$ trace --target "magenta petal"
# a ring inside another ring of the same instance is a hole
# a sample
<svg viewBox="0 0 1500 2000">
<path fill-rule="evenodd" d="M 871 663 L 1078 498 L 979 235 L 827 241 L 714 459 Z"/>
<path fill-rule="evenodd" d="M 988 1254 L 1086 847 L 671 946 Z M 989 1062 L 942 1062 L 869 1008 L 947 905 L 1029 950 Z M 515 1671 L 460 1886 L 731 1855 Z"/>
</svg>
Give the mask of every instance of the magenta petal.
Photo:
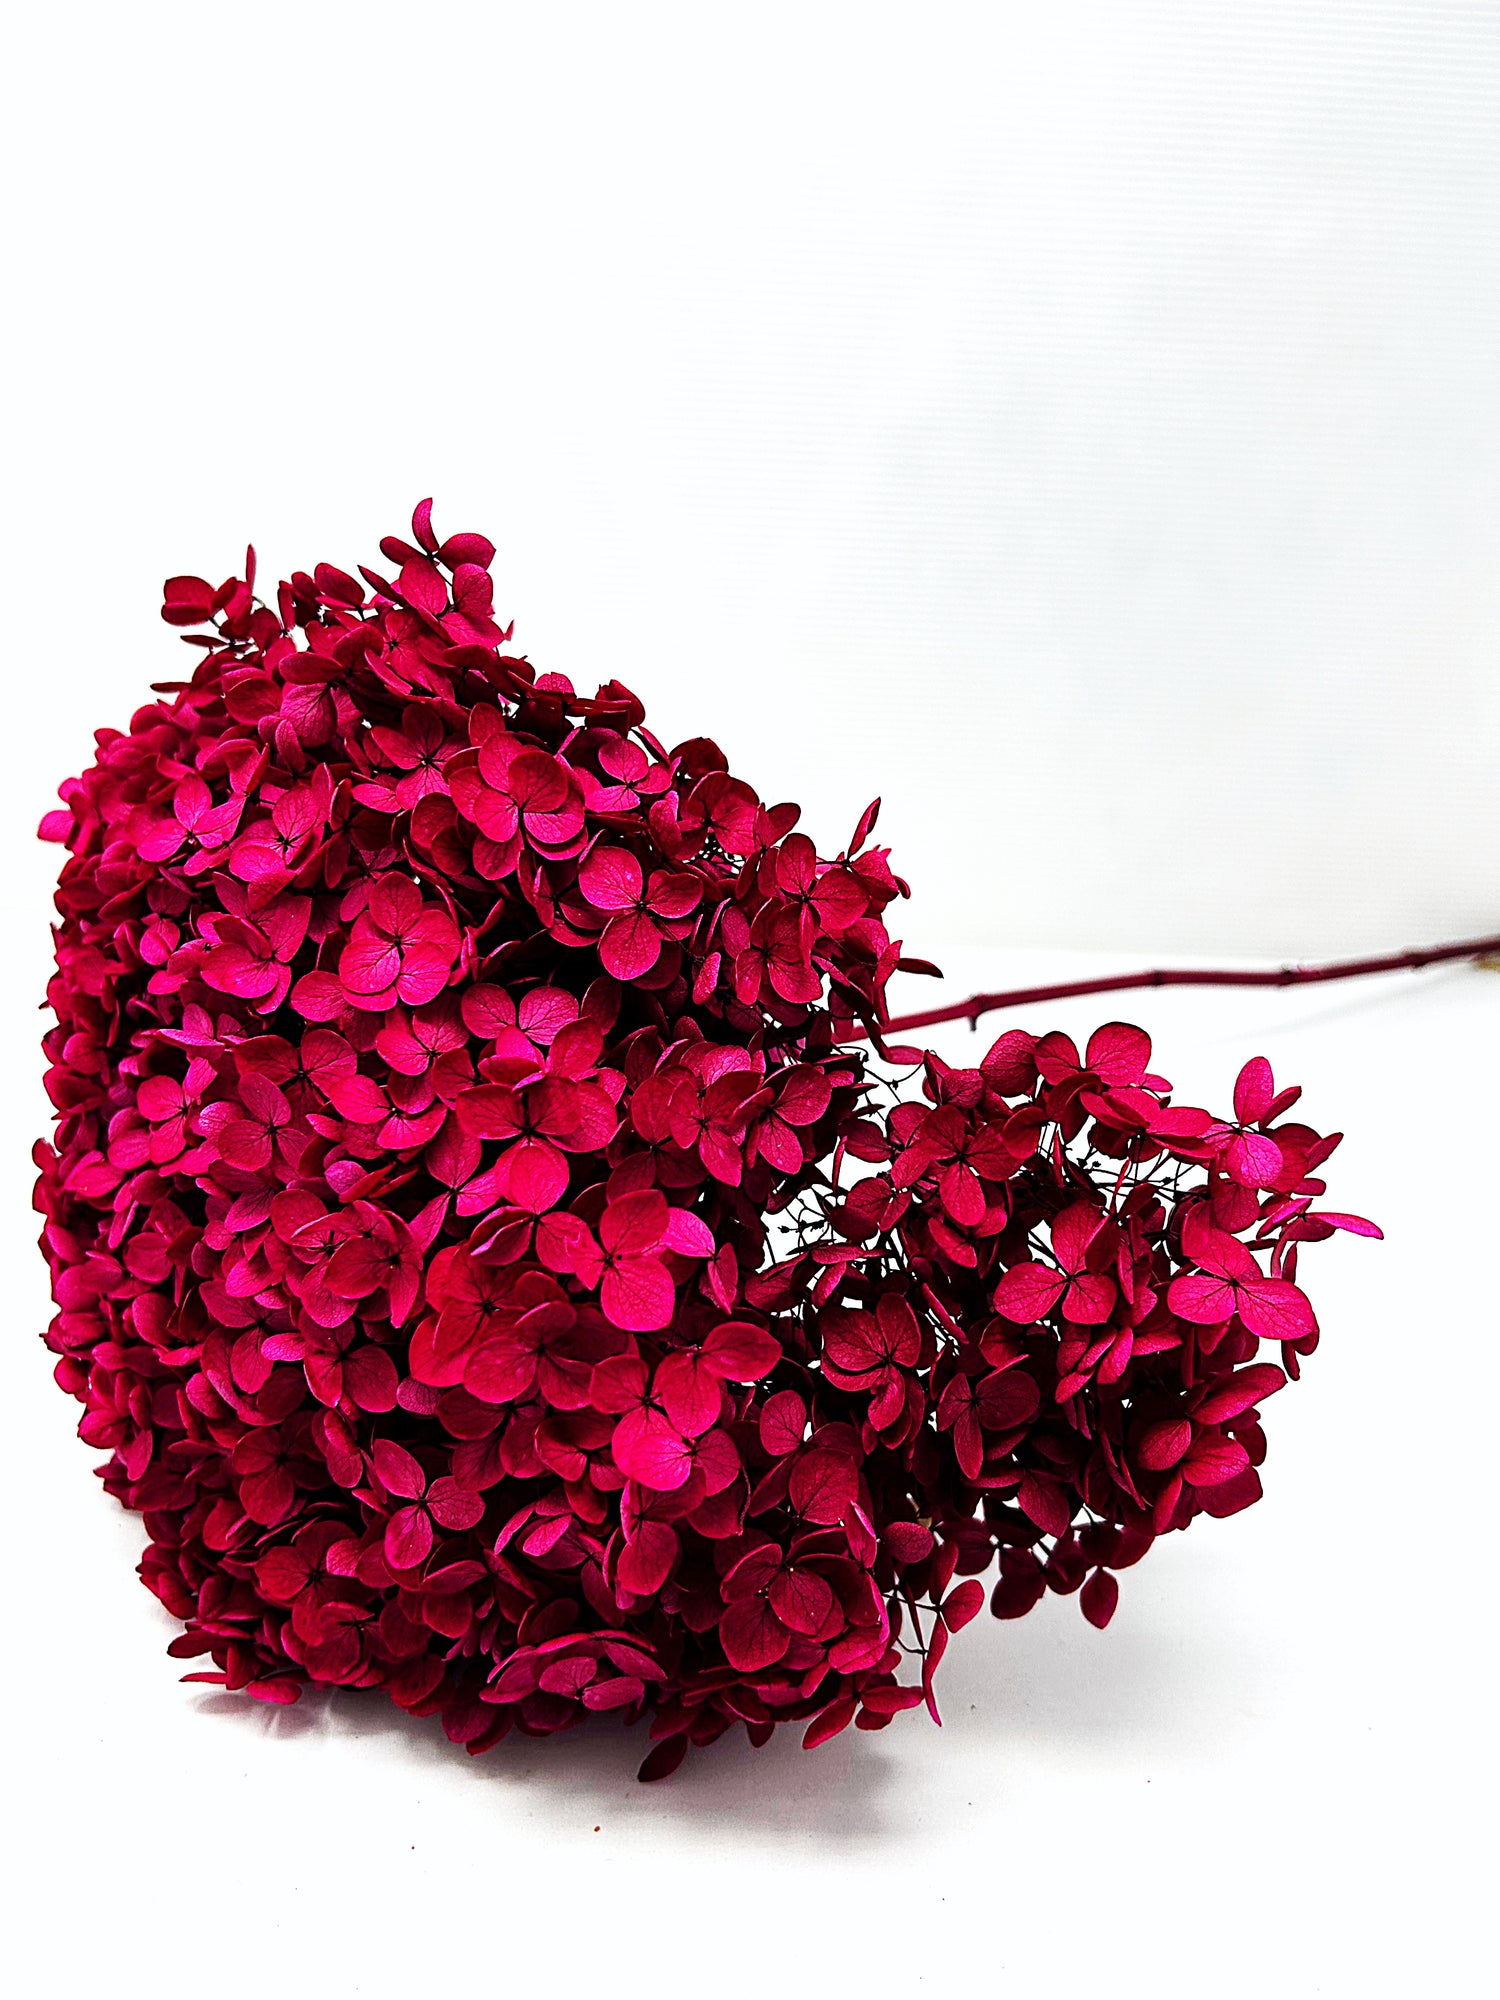
<svg viewBox="0 0 1500 2000">
<path fill-rule="evenodd" d="M 763 1329 L 744 1322 L 725 1322 L 713 1330 L 704 1344 L 703 1357 L 705 1364 L 726 1380 L 747 1383 L 759 1380 L 771 1372 L 781 1359 L 783 1352 L 781 1343 Z M 800 1440 L 801 1423 L 799 1417 L 798 1434 Z"/>
<path fill-rule="evenodd" d="M 969 1167 L 956 1162 L 944 1170 L 939 1183 L 940 1198 L 947 1213 L 962 1227 L 973 1227 L 984 1219 L 988 1205 L 978 1178 Z"/>
<path fill-rule="evenodd" d="M 1076 1324 L 1092 1325 L 1101 1323 L 1108 1319 L 1113 1308 L 1117 1294 L 1114 1280 L 1104 1275 L 1084 1272 L 1069 1282 L 1062 1299 L 1062 1314 L 1065 1319 Z"/>
<path fill-rule="evenodd" d="M 642 1762 L 637 1775 L 640 1782 L 647 1783 L 660 1781 L 671 1775 L 681 1764 L 687 1752 L 688 1742 L 686 1735 L 678 1733 L 667 1737 L 658 1743 Z"/>
<path fill-rule="evenodd" d="M 1270 1063 L 1263 1057 L 1255 1057 L 1246 1062 L 1239 1074 L 1234 1089 L 1234 1108 L 1236 1121 L 1245 1125 L 1256 1124 L 1266 1117 L 1275 1096 L 1273 1073 Z"/>
<path fill-rule="evenodd" d="M 1062 1267 L 1071 1274 L 1083 1271 L 1088 1250 L 1104 1224 L 1105 1218 L 1101 1210 L 1087 1202 L 1075 1202 L 1061 1212 L 1053 1221 L 1051 1231 L 1053 1251 Z"/>
<path fill-rule="evenodd" d="M 1249 1459 L 1245 1447 L 1236 1440 L 1215 1435 L 1206 1435 L 1198 1440 L 1182 1462 L 1182 1475 L 1189 1484 L 1200 1487 L 1217 1485 L 1236 1477 L 1249 1467 Z"/>
<path fill-rule="evenodd" d="M 245 1690 L 254 1699 L 274 1705 L 290 1705 L 299 1700 L 302 1686 L 288 1675 L 274 1678 L 251 1680 Z"/>
<path fill-rule="evenodd" d="M 742 1465 L 734 1440 L 721 1428 L 716 1428 L 698 1439 L 695 1446 L 695 1471 L 703 1482 L 706 1495 L 712 1497 L 726 1492 L 741 1475 Z"/>
<path fill-rule="evenodd" d="M 612 1268 L 605 1271 L 601 1288 L 601 1305 L 606 1316 L 613 1325 L 629 1332 L 655 1332 L 670 1324 L 676 1303 L 675 1287 L 666 1266 L 653 1257 L 628 1256 L 618 1259 Z"/>
<path fill-rule="evenodd" d="M 781 1558 L 777 1544 L 768 1540 L 753 1545 L 727 1570 L 721 1580 L 720 1589 L 725 1603 L 731 1603 L 763 1594 L 780 1568 Z"/>
<path fill-rule="evenodd" d="M 687 1482 L 693 1468 L 693 1458 L 686 1441 L 663 1413 L 651 1409 L 628 1411 L 616 1427 L 610 1444 L 615 1463 L 623 1473 L 655 1491 L 675 1491 Z"/>
<path fill-rule="evenodd" d="M 885 1530 L 882 1540 L 897 1562 L 903 1565 L 910 1565 L 924 1561 L 932 1553 L 935 1543 L 931 1530 L 919 1522 L 898 1520 L 891 1523 Z"/>
<path fill-rule="evenodd" d="M 712 1428 L 718 1419 L 724 1400 L 724 1391 L 719 1376 L 698 1357 L 686 1352 L 668 1354 L 658 1366 L 653 1383 L 653 1393 L 661 1402 L 675 1427 L 687 1438 L 700 1436 Z"/>
<path fill-rule="evenodd" d="M 387 1560 L 393 1568 L 401 1570 L 414 1569 L 423 1562 L 433 1546 L 433 1531 L 427 1515 L 422 1508 L 414 1505 L 400 1510 L 387 1522 L 384 1535 L 384 1549 Z"/>
<path fill-rule="evenodd" d="M 559 1273 L 579 1273 L 587 1283 L 596 1284 L 599 1276 L 600 1254 L 592 1232 L 580 1218 L 565 1210 L 542 1215 L 536 1229 L 536 1257 L 546 1268 Z"/>
<path fill-rule="evenodd" d="M 1175 1278 L 1168 1287 L 1167 1302 L 1169 1310 L 1182 1318 L 1197 1324 L 1212 1325 L 1226 1322 L 1235 1312 L 1236 1292 L 1234 1284 L 1228 1280 L 1203 1273 L 1188 1273 Z"/>
<path fill-rule="evenodd" d="M 524 1396 L 531 1390 L 536 1378 L 536 1355 L 534 1350 L 513 1338 L 502 1335 L 485 1342 L 467 1358 L 462 1375 L 463 1384 L 470 1394 L 487 1404 L 501 1406 Z"/>
<path fill-rule="evenodd" d="M 600 1239 L 607 1251 L 631 1254 L 649 1253 L 659 1246 L 668 1223 L 669 1211 L 665 1199 L 658 1189 L 650 1187 L 610 1200 L 599 1226 Z"/>
<path fill-rule="evenodd" d="M 1080 1594 L 1080 1606 L 1086 1619 L 1097 1628 L 1102 1629 L 1107 1626 L 1114 1614 L 1118 1602 L 1119 1588 L 1117 1579 L 1108 1571 L 1097 1569 L 1091 1573 L 1083 1585 Z"/>
<path fill-rule="evenodd" d="M 1107 1085 L 1128 1087 L 1139 1083 L 1149 1064 L 1152 1043 L 1143 1030 L 1130 1024 L 1116 1022 L 1104 1025 L 1093 1033 L 1089 1040 L 1084 1058 L 1085 1064 Z"/>
<path fill-rule="evenodd" d="M 969 1578 L 952 1589 L 942 1601 L 941 1612 L 943 1623 L 950 1632 L 956 1632 L 972 1620 L 983 1606 L 985 1595 L 984 1585 L 977 1578 Z"/>
<path fill-rule="evenodd" d="M 807 1408 L 801 1396 L 795 1390 L 782 1390 L 770 1396 L 762 1408 L 759 1423 L 760 1440 L 766 1451 L 776 1457 L 784 1457 L 799 1449 L 804 1440 L 807 1427 Z"/>
<path fill-rule="evenodd" d="M 594 1682 L 584 1689 L 582 1699 L 584 1706 L 592 1711 L 599 1712 L 627 1706 L 642 1700 L 645 1694 L 645 1683 L 634 1676 L 622 1675 Z M 685 1740 L 677 1737 L 678 1742 Z"/>
<path fill-rule="evenodd" d="M 834 1606 L 834 1592 L 825 1577 L 809 1569 L 779 1570 L 769 1586 L 769 1603 L 777 1619 L 791 1631 L 807 1635 L 817 1634 Z"/>
<path fill-rule="evenodd" d="M 1185 1418 L 1160 1422 L 1151 1426 L 1141 1435 L 1133 1454 L 1136 1461 L 1143 1469 L 1154 1472 L 1163 1471 L 1178 1463 L 1187 1451 L 1192 1441 L 1193 1427 Z"/>
<path fill-rule="evenodd" d="M 815 1447 L 801 1456 L 794 1465 L 791 1476 L 790 1493 L 793 1506 L 808 1521 L 831 1524 L 842 1521 L 855 1500 L 858 1488 L 858 1474 L 854 1460 L 845 1454 Z"/>
<path fill-rule="evenodd" d="M 418 943 L 406 951 L 397 983 L 397 995 L 406 1006 L 419 1006 L 435 998 L 446 986 L 452 964 L 452 952 L 440 946 Z"/>
<path fill-rule="evenodd" d="M 370 1449 L 375 1472 L 388 1492 L 399 1497 L 416 1500 L 425 1491 L 426 1479 L 419 1462 L 403 1447 L 387 1439 L 375 1439 Z"/>
<path fill-rule="evenodd" d="M 841 1697 L 819 1713 L 808 1725 L 802 1739 L 803 1749 L 815 1749 L 843 1731 L 856 1718 L 857 1706 L 856 1699 L 852 1697 Z"/>
<path fill-rule="evenodd" d="M 594 1678 L 597 1671 L 596 1661 L 584 1656 L 574 1655 L 550 1663 L 540 1673 L 538 1684 L 542 1691 L 561 1695 L 569 1699 L 576 1699 Z"/>
<path fill-rule="evenodd" d="M 1031 1262 L 1015 1265 L 1005 1272 L 994 1294 L 994 1304 L 997 1312 L 1021 1325 L 1035 1323 L 1054 1307 L 1068 1285 L 1067 1276 L 1039 1263 Z"/>
<path fill-rule="evenodd" d="M 1240 1318 L 1247 1329 L 1259 1337 L 1279 1341 L 1293 1340 L 1315 1332 L 1317 1324 L 1308 1299 L 1295 1285 L 1283 1280 L 1263 1279 L 1245 1281 L 1240 1290 L 1238 1306 Z"/>
<path fill-rule="evenodd" d="M 1377 1240 L 1383 1240 L 1383 1231 L 1374 1223 L 1356 1215 L 1325 1210 L 1317 1210 L 1317 1219 L 1336 1229 Z"/>
<path fill-rule="evenodd" d="M 518 1207 L 538 1216 L 554 1206 L 568 1187 L 569 1169 L 565 1157 L 546 1140 L 526 1137 L 514 1143 L 502 1157 L 497 1172 L 497 1184 L 502 1195 Z"/>
<path fill-rule="evenodd" d="M 434 1481 L 428 1497 L 431 1514 L 440 1525 L 451 1530 L 463 1530 L 474 1526 L 483 1517 L 485 1505 L 482 1495 L 460 1484 L 457 1480 L 445 1475 Z"/>
<path fill-rule="evenodd" d="M 1003 1371 L 991 1373 L 980 1380 L 976 1392 L 979 1413 L 986 1428 L 999 1433 L 1026 1423 L 1037 1413 L 1042 1394 L 1034 1377 L 1021 1368 L 1009 1368 Z"/>
<path fill-rule="evenodd" d="M 383 992 L 393 987 L 401 971 L 401 953 L 389 939 L 357 928 L 345 947 L 339 962 L 338 978 L 350 993 L 370 994 Z"/>
<path fill-rule="evenodd" d="M 647 1520 L 639 1523 L 633 1535 L 627 1539 L 618 1559 L 616 1570 L 618 1582 L 622 1588 L 637 1596 L 653 1596 L 663 1587 L 675 1564 L 680 1550 L 679 1538 L 671 1527 L 664 1523 Z"/>
<path fill-rule="evenodd" d="M 399 586 L 406 600 L 432 617 L 438 616 L 448 608 L 448 590 L 439 573 L 430 562 L 422 559 L 414 559 L 406 563 L 401 572 Z"/>
<path fill-rule="evenodd" d="M 1209 1392 L 1194 1408 L 1195 1418 L 1205 1426 L 1226 1422 L 1250 1409 L 1285 1385 L 1287 1379 L 1282 1369 L 1271 1363 L 1256 1363 L 1239 1369 L 1224 1382 Z"/>
<path fill-rule="evenodd" d="M 785 1655 L 791 1642 L 791 1635 L 776 1616 L 764 1598 L 756 1597 L 728 1606 L 720 1623 L 720 1639 L 729 1663 L 742 1671 L 755 1672 L 773 1665 Z"/>
<path fill-rule="evenodd" d="M 665 1229 L 660 1238 L 660 1247 L 691 1257 L 710 1258 L 715 1255 L 718 1247 L 711 1231 L 700 1218 L 685 1209 L 670 1209 Z"/>
<path fill-rule="evenodd" d="M 1273 1186 L 1282 1172 L 1284 1163 L 1282 1151 L 1275 1141 L 1261 1134 L 1245 1133 L 1236 1136 L 1225 1150 L 1224 1161 L 1230 1176 L 1241 1185 L 1252 1188 L 1265 1188 Z"/>
<path fill-rule="evenodd" d="M 1071 1508 L 1058 1484 L 1052 1480 L 1028 1473 L 1023 1476 L 1017 1491 L 1017 1498 L 1022 1511 L 1047 1533 L 1058 1536 L 1066 1533 L 1072 1518 Z"/>
<path fill-rule="evenodd" d="M 606 971 L 624 983 L 638 979 L 655 966 L 660 955 L 662 940 L 651 917 L 642 912 L 630 912 L 613 917 L 603 935 L 600 945 L 600 959 Z"/>
<path fill-rule="evenodd" d="M 579 869 L 578 882 L 583 895 L 597 909 L 618 912 L 634 909 L 641 897 L 644 881 L 641 866 L 635 855 L 624 849 L 599 847 L 590 853 Z"/>
</svg>

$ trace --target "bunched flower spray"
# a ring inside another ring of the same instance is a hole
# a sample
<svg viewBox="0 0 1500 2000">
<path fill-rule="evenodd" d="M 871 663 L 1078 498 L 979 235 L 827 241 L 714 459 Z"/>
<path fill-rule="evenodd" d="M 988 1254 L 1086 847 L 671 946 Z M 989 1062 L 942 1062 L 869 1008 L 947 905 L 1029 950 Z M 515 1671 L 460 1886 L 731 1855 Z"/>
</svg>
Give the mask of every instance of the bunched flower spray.
<svg viewBox="0 0 1500 2000">
<path fill-rule="evenodd" d="M 41 833 L 65 845 L 46 1051 L 57 1132 L 35 1152 L 57 1312 L 46 1337 L 110 1492 L 145 1520 L 144 1580 L 184 1628 L 170 1648 L 202 1680 L 288 1703 L 308 1684 L 379 1690 L 477 1753 L 513 1730 L 546 1735 L 598 1710 L 650 1718 L 649 1779 L 737 1725 L 758 1745 L 788 1721 L 812 1744 L 926 1704 L 949 1637 L 983 1607 L 1011 1619 L 1054 1590 L 1105 1626 L 1125 1570 L 1160 1536 L 1260 1497 L 1261 1411 L 1319 1340 L 1297 1265 L 1304 1245 L 1372 1224 L 1318 1207 L 1331 1151 L 1260 1057 L 1243 1066 L 1227 1116 L 1176 1102 L 1141 1029 L 1111 1022 L 1087 1041 L 1007 1032 L 972 1069 L 893 1043 L 885 988 L 907 959 L 890 923 L 905 890 L 865 813 L 841 852 L 821 856 L 793 804 L 766 804 L 705 738 L 663 747 L 633 692 L 611 680 L 587 696 L 516 654 L 493 612 L 491 543 L 476 533 L 438 539 L 425 501 L 379 572 L 318 566 L 257 597 L 253 551 L 240 578 L 170 578 L 162 611 L 199 657 L 65 786 Z"/>
</svg>

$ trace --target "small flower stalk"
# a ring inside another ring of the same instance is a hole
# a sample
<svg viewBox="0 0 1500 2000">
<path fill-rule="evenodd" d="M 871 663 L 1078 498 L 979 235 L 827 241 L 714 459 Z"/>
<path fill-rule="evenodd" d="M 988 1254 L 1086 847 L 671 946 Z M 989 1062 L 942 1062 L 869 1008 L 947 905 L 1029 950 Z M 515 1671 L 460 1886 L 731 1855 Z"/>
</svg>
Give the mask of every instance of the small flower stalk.
<svg viewBox="0 0 1500 2000">
<path fill-rule="evenodd" d="M 610 680 L 589 696 L 517 655 L 493 611 L 491 543 L 476 533 L 438 538 L 425 502 L 381 569 L 298 571 L 263 602 L 251 553 L 240 578 L 168 580 L 163 611 L 199 657 L 63 788 L 42 836 L 64 844 L 47 1079 L 57 1130 L 35 1153 L 57 1312 L 46 1337 L 109 1491 L 147 1524 L 143 1579 L 184 1628 L 170 1648 L 198 1680 L 289 1703 L 309 1684 L 379 1690 L 474 1752 L 606 1711 L 649 1720 L 648 1779 L 735 1727 L 759 1745 L 788 1723 L 811 1745 L 937 1702 L 935 1675 L 951 1636 L 983 1607 L 1013 1619 L 1054 1591 L 1106 1626 L 1126 1570 L 1160 1537 L 1260 1498 L 1264 1409 L 1319 1341 L 1298 1266 L 1305 1245 L 1373 1225 L 1321 1206 L 1332 1150 L 1259 1057 L 1244 1065 L 1225 1116 L 1178 1102 L 1141 1029 L 1111 1022 L 1087 1041 L 1005 1032 L 972 1069 L 887 1044 L 886 982 L 911 961 L 889 929 L 905 890 L 865 813 L 842 851 L 820 855 L 793 805 L 765 803 L 705 738 L 663 747 L 634 693 Z"/>
</svg>

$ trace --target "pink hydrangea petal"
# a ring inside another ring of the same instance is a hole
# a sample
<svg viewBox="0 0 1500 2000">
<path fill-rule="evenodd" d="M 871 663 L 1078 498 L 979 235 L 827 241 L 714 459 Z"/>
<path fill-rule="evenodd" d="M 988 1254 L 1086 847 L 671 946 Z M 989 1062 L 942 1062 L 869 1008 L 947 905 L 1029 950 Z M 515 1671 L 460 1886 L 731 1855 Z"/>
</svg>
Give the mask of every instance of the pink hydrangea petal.
<svg viewBox="0 0 1500 2000">
<path fill-rule="evenodd" d="M 720 1637 L 726 1657 L 732 1665 L 744 1671 L 755 1672 L 769 1668 L 785 1655 L 791 1643 L 791 1635 L 764 1599 L 757 1597 L 729 1606 L 720 1622 Z"/>
<path fill-rule="evenodd" d="M 1034 1262 L 1013 1265 L 1003 1276 L 994 1295 L 995 1310 L 1005 1317 L 1021 1324 L 1031 1324 L 1041 1319 L 1054 1307 L 1068 1285 L 1068 1277 L 1050 1267 Z"/>
<path fill-rule="evenodd" d="M 1236 1288 L 1232 1281 L 1205 1273 L 1188 1273 L 1175 1278 L 1167 1289 L 1168 1308 L 1180 1317 L 1197 1324 L 1212 1325 L 1228 1320 L 1235 1311 L 1237 1301 Z"/>
<path fill-rule="evenodd" d="M 1265 1118 L 1275 1096 L 1273 1072 L 1270 1063 L 1263 1057 L 1253 1057 L 1241 1069 L 1234 1088 L 1234 1111 L 1236 1120 L 1242 1124 L 1254 1124 Z"/>
<path fill-rule="evenodd" d="M 1302 1338 L 1317 1331 L 1317 1324 L 1309 1301 L 1295 1285 L 1282 1280 L 1266 1278 L 1247 1282 L 1240 1288 L 1238 1304 L 1239 1316 L 1248 1330 L 1261 1338 L 1283 1341 Z"/>
<path fill-rule="evenodd" d="M 601 1305 L 606 1316 L 613 1325 L 629 1332 L 646 1333 L 658 1331 L 670 1323 L 676 1300 L 675 1287 L 666 1266 L 653 1257 L 628 1256 L 618 1259 L 604 1274 L 601 1287 Z"/>
<path fill-rule="evenodd" d="M 544 1139 L 520 1139 L 510 1147 L 501 1159 L 497 1173 L 497 1184 L 503 1196 L 517 1207 L 540 1216 L 560 1200 L 569 1183 L 569 1170 L 565 1156 Z"/>
<path fill-rule="evenodd" d="M 586 857 L 579 870 L 579 887 L 586 899 L 597 909 L 618 912 L 634 909 L 641 897 L 644 880 L 640 864 L 635 855 L 623 848 L 597 847 Z"/>
<path fill-rule="evenodd" d="M 610 1444 L 615 1463 L 627 1476 L 656 1491 L 671 1492 L 683 1486 L 692 1473 L 693 1459 L 686 1441 L 663 1412 L 648 1409 L 627 1412 L 616 1427 Z"/>
<path fill-rule="evenodd" d="M 662 940 L 651 917 L 643 912 L 633 911 L 613 917 L 606 928 L 600 943 L 600 962 L 613 977 L 623 982 L 639 979 L 656 965 L 661 953 Z"/>
</svg>

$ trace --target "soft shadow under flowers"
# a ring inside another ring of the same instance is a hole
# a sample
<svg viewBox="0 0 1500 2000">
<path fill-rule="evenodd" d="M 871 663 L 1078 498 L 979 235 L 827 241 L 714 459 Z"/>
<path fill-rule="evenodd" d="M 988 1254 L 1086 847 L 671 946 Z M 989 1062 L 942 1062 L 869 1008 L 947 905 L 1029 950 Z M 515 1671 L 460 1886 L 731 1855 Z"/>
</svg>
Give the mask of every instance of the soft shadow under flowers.
<svg viewBox="0 0 1500 2000">
<path fill-rule="evenodd" d="M 890 1809 L 898 1761 L 879 1739 L 851 1732 L 811 1753 L 804 1753 L 794 1732 L 781 1732 L 757 1752 L 742 1737 L 730 1736 L 691 1757 L 665 1784 L 641 1785 L 634 1774 L 650 1743 L 643 1728 L 626 1729 L 609 1716 L 592 1717 L 547 1739 L 512 1736 L 476 1758 L 447 1742 L 436 1720 L 411 1717 L 377 1695 L 309 1689 L 295 1706 L 274 1706 L 219 1692 L 197 1696 L 194 1705 L 203 1718 L 230 1720 L 268 1742 L 291 1749 L 311 1738 L 336 1739 L 365 1751 L 414 1763 L 449 1783 L 481 1783 L 509 1797 L 524 1787 L 527 1810 L 576 1828 L 581 1803 L 594 1815 L 608 1811 L 614 1825 L 660 1823 L 665 1817 L 698 1832 L 716 1828 L 775 1840 L 807 1841 L 855 1850 L 884 1841 L 895 1824 Z"/>
</svg>

